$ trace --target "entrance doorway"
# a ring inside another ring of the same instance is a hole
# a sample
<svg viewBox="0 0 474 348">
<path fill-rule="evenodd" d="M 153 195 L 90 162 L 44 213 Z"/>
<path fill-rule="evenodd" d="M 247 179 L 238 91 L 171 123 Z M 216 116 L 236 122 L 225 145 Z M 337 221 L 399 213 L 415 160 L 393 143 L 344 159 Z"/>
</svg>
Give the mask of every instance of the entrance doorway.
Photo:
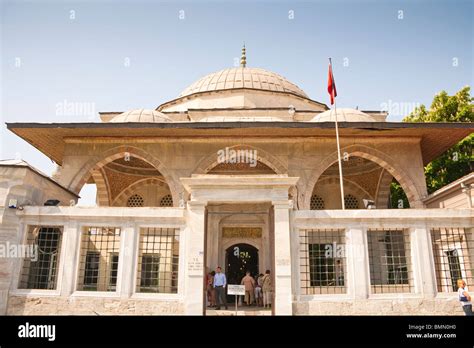
<svg viewBox="0 0 474 348">
<path fill-rule="evenodd" d="M 241 243 L 233 245 L 226 249 L 226 272 L 228 284 L 240 284 L 242 279 L 245 275 L 246 271 L 250 271 L 251 275 L 255 279 L 258 277 L 259 271 L 258 249 L 253 246 L 248 244 Z M 228 296 L 228 301 L 234 301 L 234 296 Z"/>
</svg>

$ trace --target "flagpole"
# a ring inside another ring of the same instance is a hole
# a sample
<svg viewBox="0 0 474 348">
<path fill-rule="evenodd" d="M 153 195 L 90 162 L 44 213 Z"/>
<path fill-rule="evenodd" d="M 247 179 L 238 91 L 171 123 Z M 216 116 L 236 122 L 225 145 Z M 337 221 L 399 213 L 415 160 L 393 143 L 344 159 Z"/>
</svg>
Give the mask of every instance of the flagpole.
<svg viewBox="0 0 474 348">
<path fill-rule="evenodd" d="M 337 115 L 336 98 L 334 98 L 334 106 L 335 120 L 336 140 L 337 144 L 338 162 L 340 180 L 340 184 L 341 202 L 342 210 L 345 210 L 344 194 L 343 181 L 342 167 L 341 154 L 339 136 L 338 124 Z M 332 65 L 331 58 L 329 58 L 330 63 L 331 67 L 331 74 L 332 72 Z"/>
</svg>

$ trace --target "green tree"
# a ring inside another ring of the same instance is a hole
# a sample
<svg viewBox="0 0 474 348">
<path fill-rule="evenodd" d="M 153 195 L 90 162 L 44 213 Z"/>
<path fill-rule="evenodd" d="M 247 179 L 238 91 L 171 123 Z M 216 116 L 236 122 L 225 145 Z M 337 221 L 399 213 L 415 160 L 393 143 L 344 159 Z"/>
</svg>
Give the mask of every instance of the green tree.
<svg viewBox="0 0 474 348">
<path fill-rule="evenodd" d="M 425 168 L 425 174 L 428 193 L 432 193 L 442 187 L 473 171 L 473 153 L 474 135 L 472 134 L 462 140 L 438 158 L 429 163 Z M 470 87 L 466 86 L 459 91 L 454 96 L 449 96 L 446 91 L 442 91 L 435 96 L 429 110 L 423 105 L 419 106 L 409 115 L 402 120 L 405 122 L 474 122 L 474 99 L 470 94 Z M 397 208 L 398 199 L 402 199 L 407 202 L 406 196 L 398 183 L 392 182 L 391 186 L 392 208 Z"/>
</svg>

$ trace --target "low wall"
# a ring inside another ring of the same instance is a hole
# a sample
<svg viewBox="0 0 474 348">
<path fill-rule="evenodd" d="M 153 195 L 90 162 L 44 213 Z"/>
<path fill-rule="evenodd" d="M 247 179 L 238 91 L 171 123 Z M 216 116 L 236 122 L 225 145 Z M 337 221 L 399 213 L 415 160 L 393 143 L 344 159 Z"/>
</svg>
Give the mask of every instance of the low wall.
<svg viewBox="0 0 474 348">
<path fill-rule="evenodd" d="M 347 301 L 336 301 L 332 300 L 326 301 L 319 300 L 315 301 L 302 301 L 293 303 L 293 314 L 296 315 L 398 315 L 440 315 L 444 316 L 449 315 L 465 315 L 457 299 L 425 299 L 406 299 L 402 300 L 378 299 L 371 299 Z"/>
<path fill-rule="evenodd" d="M 139 299 L 119 299 L 95 297 L 56 297 L 50 296 L 40 297 L 33 296 L 29 297 L 23 296 L 10 296 L 7 309 L 7 315 L 172 315 L 185 314 L 183 303 L 177 300 L 161 300 Z"/>
</svg>

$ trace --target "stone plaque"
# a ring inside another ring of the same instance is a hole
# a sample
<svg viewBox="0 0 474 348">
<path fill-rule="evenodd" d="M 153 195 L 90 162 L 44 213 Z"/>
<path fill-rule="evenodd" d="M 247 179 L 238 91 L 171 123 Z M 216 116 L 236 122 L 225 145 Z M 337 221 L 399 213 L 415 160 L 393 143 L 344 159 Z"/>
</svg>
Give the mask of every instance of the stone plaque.
<svg viewBox="0 0 474 348">
<path fill-rule="evenodd" d="M 188 262 L 188 270 L 191 274 L 200 273 L 203 271 L 203 262 L 202 257 L 192 257 Z"/>
<path fill-rule="evenodd" d="M 280 266 L 286 266 L 290 265 L 290 260 L 288 259 L 277 259 L 276 262 L 277 265 Z"/>
<path fill-rule="evenodd" d="M 223 238 L 261 238 L 262 236 L 262 228 L 260 227 L 223 227 L 223 235 L 222 233 Z"/>
</svg>

